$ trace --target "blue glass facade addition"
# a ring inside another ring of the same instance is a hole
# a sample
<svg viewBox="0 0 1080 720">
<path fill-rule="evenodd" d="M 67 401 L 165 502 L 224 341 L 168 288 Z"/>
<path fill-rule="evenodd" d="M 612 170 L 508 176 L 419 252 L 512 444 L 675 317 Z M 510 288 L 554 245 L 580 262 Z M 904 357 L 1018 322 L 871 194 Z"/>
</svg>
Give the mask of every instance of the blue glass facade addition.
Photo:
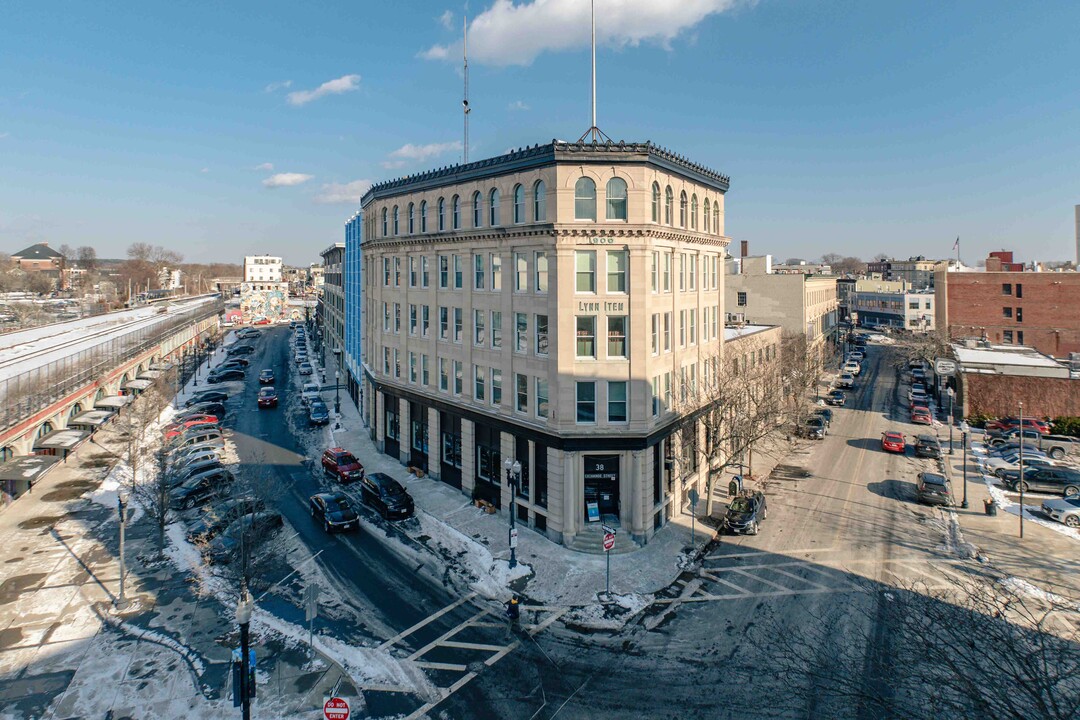
<svg viewBox="0 0 1080 720">
<path fill-rule="evenodd" d="M 358 211 L 345 225 L 345 256 L 343 272 L 345 303 L 344 351 L 346 368 L 351 376 L 351 386 L 363 388 L 363 368 L 362 341 L 364 304 L 363 299 L 363 271 L 361 247 L 362 238 L 363 213 Z M 360 395 L 361 417 L 366 417 L 363 407 L 364 398 Z"/>
</svg>

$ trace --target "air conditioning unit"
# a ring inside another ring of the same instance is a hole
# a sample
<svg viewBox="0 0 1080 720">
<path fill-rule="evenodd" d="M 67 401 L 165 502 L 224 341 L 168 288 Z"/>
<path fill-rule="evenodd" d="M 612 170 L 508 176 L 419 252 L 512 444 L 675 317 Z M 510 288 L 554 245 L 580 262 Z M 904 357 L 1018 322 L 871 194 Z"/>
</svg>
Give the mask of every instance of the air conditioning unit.
<svg viewBox="0 0 1080 720">
<path fill-rule="evenodd" d="M 739 325 L 746 324 L 745 313 L 727 313 L 727 324 L 732 324 Z"/>
</svg>

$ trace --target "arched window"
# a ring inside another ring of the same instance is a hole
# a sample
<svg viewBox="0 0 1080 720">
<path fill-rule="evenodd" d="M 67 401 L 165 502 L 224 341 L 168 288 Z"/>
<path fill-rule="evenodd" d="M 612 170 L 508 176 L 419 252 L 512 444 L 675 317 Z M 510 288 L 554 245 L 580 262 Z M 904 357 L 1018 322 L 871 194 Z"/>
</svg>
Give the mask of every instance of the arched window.
<svg viewBox="0 0 1080 720">
<path fill-rule="evenodd" d="M 581 177 L 576 181 L 575 188 L 575 220 L 596 220 L 596 190 L 595 183 L 589 177 Z"/>
<path fill-rule="evenodd" d="M 495 227 L 499 225 L 499 191 L 493 187 L 489 194 L 489 224 L 491 227 Z"/>
<path fill-rule="evenodd" d="M 607 182 L 606 191 L 606 219 L 613 220 L 627 220 L 627 183 L 622 178 L 614 177 Z"/>
<path fill-rule="evenodd" d="M 421 202 L 420 207 L 420 233 L 427 233 L 427 204 L 426 200 Z"/>
<path fill-rule="evenodd" d="M 384 207 L 382 210 L 382 234 L 384 237 L 388 235 L 388 210 Z"/>
<path fill-rule="evenodd" d="M 437 227 L 439 232 L 445 231 L 445 201 L 443 197 L 440 197 L 437 202 Z"/>
<path fill-rule="evenodd" d="M 415 233 L 414 212 L 414 203 L 409 203 L 407 211 L 408 232 L 410 235 Z"/>
<path fill-rule="evenodd" d="M 546 220 L 546 190 L 544 181 L 540 180 L 534 184 L 534 221 L 540 222 Z"/>
<path fill-rule="evenodd" d="M 710 232 L 710 202 L 707 198 L 704 200 L 703 223 L 703 228 L 704 232 Z"/>
<path fill-rule="evenodd" d="M 680 193 L 680 213 L 679 217 L 680 221 L 680 227 L 685 228 L 687 227 L 687 197 L 685 191 Z"/>
<path fill-rule="evenodd" d="M 83 412 L 83 408 L 81 403 L 75 403 L 72 407 L 69 414 L 69 419 L 73 418 Z"/>
<path fill-rule="evenodd" d="M 665 192 L 665 200 L 664 223 L 668 225 L 673 225 L 673 192 L 671 187 L 667 185 Z"/>
<path fill-rule="evenodd" d="M 719 210 L 720 204 L 718 199 L 713 206 L 713 232 L 716 234 L 720 234 L 721 230 L 719 219 Z"/>
<path fill-rule="evenodd" d="M 519 184 L 514 187 L 513 196 L 513 222 L 516 224 L 525 222 L 525 195 L 523 186 Z"/>
<path fill-rule="evenodd" d="M 0 451 L 0 462 L 6 462 L 14 458 L 15 454 L 14 448 L 10 446 L 4 446 Z"/>
<path fill-rule="evenodd" d="M 658 223 L 660 220 L 660 214 L 661 196 L 659 184 L 654 182 L 652 186 L 652 221 Z"/>
<path fill-rule="evenodd" d="M 95 402 L 99 401 L 105 397 L 106 393 L 104 388 L 98 388 L 98 389 L 95 395 Z"/>
<path fill-rule="evenodd" d="M 460 199 L 458 195 L 454 195 L 452 199 L 452 229 L 460 229 L 461 225 L 460 218 Z"/>
<path fill-rule="evenodd" d="M 393 235 L 396 236 L 399 234 L 399 208 L 395 205 L 392 211 Z"/>
<path fill-rule="evenodd" d="M 483 214 L 482 209 L 482 194 L 478 191 L 473 194 L 473 226 L 476 228 L 482 227 L 482 218 Z"/>
<path fill-rule="evenodd" d="M 53 432 L 54 428 L 50 422 L 46 421 L 40 426 L 38 431 L 36 434 L 35 439 L 40 439 L 45 436 L 52 432 Z"/>
<path fill-rule="evenodd" d="M 690 217 L 690 225 L 691 229 L 696 230 L 698 225 L 698 199 L 695 193 L 691 196 Z"/>
</svg>

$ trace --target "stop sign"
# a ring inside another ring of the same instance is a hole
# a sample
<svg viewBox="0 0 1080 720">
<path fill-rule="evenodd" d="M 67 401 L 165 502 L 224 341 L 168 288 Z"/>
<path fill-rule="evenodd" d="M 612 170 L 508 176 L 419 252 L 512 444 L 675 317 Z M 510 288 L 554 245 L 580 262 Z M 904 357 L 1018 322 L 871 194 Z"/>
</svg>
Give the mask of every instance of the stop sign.
<svg viewBox="0 0 1080 720">
<path fill-rule="evenodd" d="M 348 720 L 350 713 L 350 709 L 348 703 L 345 699 L 338 697 L 331 697 L 324 704 L 324 716 L 326 720 Z"/>
</svg>

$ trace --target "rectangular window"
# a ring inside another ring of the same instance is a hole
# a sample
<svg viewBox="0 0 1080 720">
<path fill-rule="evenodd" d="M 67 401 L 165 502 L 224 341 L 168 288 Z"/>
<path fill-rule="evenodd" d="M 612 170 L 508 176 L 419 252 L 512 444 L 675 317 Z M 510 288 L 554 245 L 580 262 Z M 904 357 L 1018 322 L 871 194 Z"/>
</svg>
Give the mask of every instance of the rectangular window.
<svg viewBox="0 0 1080 720">
<path fill-rule="evenodd" d="M 422 256 L 420 260 L 421 268 L 421 284 L 423 288 L 429 288 L 429 258 L 426 256 Z"/>
<path fill-rule="evenodd" d="M 393 351 L 394 359 L 394 374 L 395 378 L 401 378 L 401 374 L 400 351 L 396 347 Z"/>
<path fill-rule="evenodd" d="M 627 354 L 626 330 L 627 326 L 627 316 L 608 316 L 608 329 L 607 356 L 610 358 L 625 358 Z"/>
<path fill-rule="evenodd" d="M 391 319 L 390 308 L 389 303 L 385 302 L 383 304 L 383 316 L 384 320 L 383 325 L 383 330 L 388 333 L 390 331 L 391 323 Z"/>
<path fill-rule="evenodd" d="M 477 402 L 485 402 L 485 391 L 486 369 L 480 366 L 474 366 L 474 397 Z"/>
<path fill-rule="evenodd" d="M 608 422 L 613 423 L 621 423 L 627 421 L 627 381 L 610 381 L 607 383 L 608 395 Z"/>
<path fill-rule="evenodd" d="M 536 346 L 535 351 L 537 355 L 542 356 L 548 355 L 548 315 L 535 315 L 534 319 L 536 336 Z"/>
<path fill-rule="evenodd" d="M 1006 344 L 1013 344 L 1013 331 L 1007 330 L 1003 332 L 1003 342 Z"/>
<path fill-rule="evenodd" d="M 576 356 L 579 358 L 595 358 L 595 340 L 596 320 L 596 316 L 576 316 Z"/>
<path fill-rule="evenodd" d="M 485 323 L 487 310 L 474 310 L 474 345 L 481 346 L 485 344 L 487 339 L 485 330 L 486 322 Z"/>
<path fill-rule="evenodd" d="M 526 292 L 528 280 L 528 266 L 527 257 L 521 253 L 514 253 L 514 276 L 515 274 L 514 289 L 515 292 Z"/>
<path fill-rule="evenodd" d="M 672 314 L 670 311 L 663 314 L 663 341 L 664 351 L 667 352 L 671 350 L 671 336 Z"/>
<path fill-rule="evenodd" d="M 914 310 L 918 310 L 919 308 L 919 301 L 916 299 L 917 300 L 909 301 L 908 306 L 908 308 Z"/>
<path fill-rule="evenodd" d="M 672 374 L 670 371 L 663 374 L 663 394 L 662 399 L 663 405 L 663 409 L 667 410 L 671 408 L 672 392 Z"/>
<path fill-rule="evenodd" d="M 576 383 L 576 421 L 579 423 L 595 423 L 596 418 L 595 407 L 595 382 L 589 381 L 580 381 Z"/>
<path fill-rule="evenodd" d="M 484 256 L 481 254 L 474 254 L 474 290 L 483 290 L 485 287 L 485 283 L 486 273 L 484 265 Z"/>
<path fill-rule="evenodd" d="M 460 344 L 463 330 L 463 308 L 454 308 L 454 330 L 453 341 Z"/>
<path fill-rule="evenodd" d="M 747 293 L 742 291 L 737 292 L 737 305 L 740 307 L 745 307 L 747 304 Z"/>
<path fill-rule="evenodd" d="M 400 333 L 401 321 L 401 303 L 394 303 L 394 333 Z"/>
<path fill-rule="evenodd" d="M 536 384 L 536 412 L 538 417 L 543 418 L 547 418 L 549 414 L 548 383 L 547 379 L 537 377 L 535 382 Z"/>
<path fill-rule="evenodd" d="M 516 374 L 516 409 L 521 412 L 528 412 L 528 376 L 523 374 Z"/>
<path fill-rule="evenodd" d="M 539 251 L 535 253 L 535 293 L 546 294 L 548 291 L 548 260 L 547 253 L 543 251 Z"/>
<path fill-rule="evenodd" d="M 696 309 L 689 309 L 689 344 L 692 345 L 696 344 L 697 340 L 696 329 Z"/>
<path fill-rule="evenodd" d="M 596 293 L 596 281 L 595 277 L 596 265 L 596 255 L 595 251 L 576 251 L 575 256 L 576 278 L 576 292 L 581 293 Z"/>
<path fill-rule="evenodd" d="M 384 375 L 385 373 L 388 377 L 390 373 L 390 351 L 388 347 L 384 346 L 383 348 L 384 364 Z"/>
<path fill-rule="evenodd" d="M 390 259 L 387 257 L 383 257 L 383 265 L 384 287 L 390 287 L 391 278 Z"/>
<path fill-rule="evenodd" d="M 439 263 L 439 287 L 446 290 L 449 286 L 449 258 L 445 255 L 440 255 L 438 259 Z"/>
<path fill-rule="evenodd" d="M 662 290 L 666 293 L 671 291 L 671 271 L 672 257 L 670 252 L 661 252 L 662 282 Z"/>
<path fill-rule="evenodd" d="M 1012 283 L 1002 283 L 1002 294 L 1006 296 L 1012 296 Z"/>
<path fill-rule="evenodd" d="M 416 383 L 418 376 L 417 362 L 415 352 L 410 351 L 408 355 L 409 367 L 409 382 Z"/>
<path fill-rule="evenodd" d="M 501 311 L 491 311 L 491 347 L 497 349 L 502 347 L 502 325 L 501 321 L 502 313 Z"/>
<path fill-rule="evenodd" d="M 658 417 L 660 413 L 660 376 L 658 374 L 652 378 L 651 387 L 651 400 L 652 414 L 654 417 Z"/>
<path fill-rule="evenodd" d="M 422 385 L 427 386 L 429 385 L 429 356 L 425 354 L 421 356 L 421 379 Z"/>
<path fill-rule="evenodd" d="M 501 256 L 493 254 L 490 257 L 491 284 L 490 285 L 492 291 L 501 291 Z"/>
<path fill-rule="evenodd" d="M 400 287 L 401 283 L 401 257 L 394 257 L 394 287 Z"/>
<path fill-rule="evenodd" d="M 1017 331 L 1016 335 L 1017 337 L 1017 344 L 1022 345 L 1024 344 L 1024 331 Z"/>
<path fill-rule="evenodd" d="M 651 290 L 654 294 L 658 292 L 659 286 L 659 254 L 658 250 L 651 253 L 651 270 L 650 274 L 651 280 Z"/>
<path fill-rule="evenodd" d="M 409 333 L 416 336 L 418 328 L 418 312 L 416 304 L 409 304 Z"/>
<path fill-rule="evenodd" d="M 454 394 L 461 395 L 463 390 L 463 366 L 461 361 L 453 360 L 454 384 Z"/>
<path fill-rule="evenodd" d="M 438 359 L 439 385 L 439 389 L 444 392 L 447 392 L 449 387 L 448 360 L 440 356 Z"/>
<path fill-rule="evenodd" d="M 493 368 L 491 370 L 491 401 L 493 405 L 500 405 L 502 398 L 502 373 L 501 369 Z"/>
<path fill-rule="evenodd" d="M 463 270 L 461 258 L 459 255 L 455 254 L 453 257 L 454 283 L 454 289 L 463 289 Z"/>
<path fill-rule="evenodd" d="M 416 287 L 418 282 L 417 259 L 411 255 L 408 259 L 409 277 L 409 287 Z"/>
<path fill-rule="evenodd" d="M 709 317 L 711 308 L 707 306 L 702 309 L 701 341 L 703 344 L 709 341 L 709 330 L 710 326 L 709 321 Z M 703 288 L 705 287 L 703 283 Z"/>
<path fill-rule="evenodd" d="M 660 317 L 658 312 L 651 315 L 651 346 L 652 354 L 655 355 L 659 353 L 659 337 Z"/>
<path fill-rule="evenodd" d="M 1015 297 L 1019 298 L 1023 298 L 1022 285 L 1021 283 L 1017 283 L 1015 287 Z"/>
<path fill-rule="evenodd" d="M 1023 322 L 1023 311 L 1022 307 L 1016 307 L 1015 310 L 1015 318 L 1017 323 Z"/>
<path fill-rule="evenodd" d="M 697 256 L 691 253 L 688 257 L 688 285 L 690 291 L 695 291 L 697 283 L 696 281 L 697 275 Z"/>
<path fill-rule="evenodd" d="M 425 305 L 421 307 L 421 335 L 427 338 L 429 331 L 430 320 L 429 315 L 429 306 Z"/>
<path fill-rule="evenodd" d="M 679 324 L 678 328 L 679 336 L 679 347 L 686 347 L 686 310 L 679 310 Z"/>
<path fill-rule="evenodd" d="M 449 339 L 449 312 L 448 308 L 444 306 L 439 306 L 439 320 L 440 324 L 439 339 L 445 341 Z"/>
<path fill-rule="evenodd" d="M 515 352 L 527 353 L 528 343 L 528 326 L 526 313 L 515 313 Z"/>
<path fill-rule="evenodd" d="M 627 251 L 609 251 L 606 253 L 607 261 L 607 293 L 627 293 L 628 258 Z"/>
<path fill-rule="evenodd" d="M 685 282 L 686 268 L 686 257 L 685 253 L 678 253 L 678 290 L 681 292 L 685 290 L 686 286 Z"/>
<path fill-rule="evenodd" d="M 1012 319 L 1013 315 L 1013 309 L 1010 307 L 1003 307 L 1003 319 Z"/>
</svg>

